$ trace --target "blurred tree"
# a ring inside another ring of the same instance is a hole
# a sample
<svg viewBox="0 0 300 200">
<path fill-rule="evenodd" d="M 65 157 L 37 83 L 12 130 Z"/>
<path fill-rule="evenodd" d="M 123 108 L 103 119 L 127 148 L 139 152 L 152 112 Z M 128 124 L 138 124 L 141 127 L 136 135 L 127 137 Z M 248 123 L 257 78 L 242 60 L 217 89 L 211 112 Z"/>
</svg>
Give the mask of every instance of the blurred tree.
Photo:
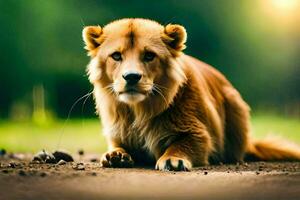
<svg viewBox="0 0 300 200">
<path fill-rule="evenodd" d="M 265 1 L 253 0 L 243 1 L 231 0 L 174 1 L 176 0 L 156 1 L 112 0 L 108 1 L 94 0 L 81 1 L 77 0 L 27 1 L 14 0 L 6 1 L 0 0 L 0 21 L 1 25 L 0 38 L 1 51 L 0 58 L 1 65 L 0 70 L 0 116 L 7 117 L 14 104 L 21 101 L 32 107 L 31 94 L 34 86 L 43 84 L 46 92 L 46 107 L 53 109 L 61 117 L 66 117 L 71 105 L 81 96 L 87 93 L 91 87 L 85 75 L 85 67 L 88 62 L 88 58 L 83 48 L 81 33 L 83 26 L 95 24 L 104 25 L 113 20 L 126 17 L 138 17 L 154 19 L 164 24 L 177 23 L 184 25 L 188 32 L 188 39 L 186 52 L 212 65 L 224 73 L 241 92 L 245 99 L 252 107 L 265 106 L 276 108 L 293 107 L 300 104 L 299 78 L 300 74 L 299 58 L 300 48 L 300 11 L 299 4 L 294 4 L 295 10 L 280 11 L 275 9 L 287 9 L 272 5 L 272 0 Z M 93 102 L 88 100 L 85 111 L 86 115 L 93 115 Z M 81 116 L 81 106 L 76 106 L 71 116 Z"/>
</svg>

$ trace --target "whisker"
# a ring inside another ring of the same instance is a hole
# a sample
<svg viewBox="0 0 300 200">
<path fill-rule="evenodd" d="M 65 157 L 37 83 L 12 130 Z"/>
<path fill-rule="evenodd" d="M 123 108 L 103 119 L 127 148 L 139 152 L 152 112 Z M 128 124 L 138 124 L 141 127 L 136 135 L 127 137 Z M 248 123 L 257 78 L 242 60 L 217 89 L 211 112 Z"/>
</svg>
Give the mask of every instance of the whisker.
<svg viewBox="0 0 300 200">
<path fill-rule="evenodd" d="M 159 89 L 160 88 L 157 88 L 154 84 L 153 89 L 153 90 L 157 92 L 164 100 L 166 104 L 167 107 L 168 103 L 165 97 Z"/>
<path fill-rule="evenodd" d="M 82 127 L 84 127 L 84 114 L 83 113 L 85 105 L 90 96 L 93 94 L 93 89 L 85 99 L 82 105 L 81 109 L 82 123 Z"/>
<path fill-rule="evenodd" d="M 100 99 L 104 98 L 108 95 L 113 94 L 111 95 L 116 95 L 116 93 L 114 89 L 113 88 L 113 84 L 110 84 L 107 86 L 103 88 L 106 89 L 106 93 L 103 93 L 105 94 L 101 96 Z"/>
<path fill-rule="evenodd" d="M 58 150 L 61 144 L 62 137 L 65 130 L 66 125 L 70 118 L 72 112 L 74 108 L 77 104 L 78 103 L 82 100 L 87 97 L 93 93 L 93 91 L 91 91 L 89 92 L 76 100 L 71 107 L 68 113 L 67 118 L 64 122 L 62 129 L 61 129 L 59 138 L 57 148 Z"/>
<path fill-rule="evenodd" d="M 159 88 L 169 90 L 169 88 L 163 86 L 155 83 L 153 84 L 159 87 Z"/>
<path fill-rule="evenodd" d="M 93 93 L 93 91 L 89 93 L 89 94 L 85 99 L 82 105 L 81 112 L 82 115 L 83 113 L 84 107 L 86 103 L 89 98 Z"/>
<path fill-rule="evenodd" d="M 142 86 L 144 85 L 145 86 L 157 86 L 157 88 L 162 89 L 168 90 L 170 89 L 166 87 L 156 83 L 143 83 Z"/>
<path fill-rule="evenodd" d="M 110 84 L 103 88 L 104 89 L 112 89 L 113 88 L 113 84 L 114 83 Z"/>
<path fill-rule="evenodd" d="M 163 94 L 162 88 L 161 90 L 158 86 L 155 85 L 154 87 L 158 90 Z"/>
</svg>

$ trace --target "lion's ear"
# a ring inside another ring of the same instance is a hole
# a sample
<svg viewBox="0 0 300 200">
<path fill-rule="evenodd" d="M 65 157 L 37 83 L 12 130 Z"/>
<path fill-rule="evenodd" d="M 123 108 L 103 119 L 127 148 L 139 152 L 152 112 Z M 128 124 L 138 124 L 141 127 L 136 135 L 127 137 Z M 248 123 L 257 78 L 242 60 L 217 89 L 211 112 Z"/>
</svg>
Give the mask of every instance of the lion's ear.
<svg viewBox="0 0 300 200">
<path fill-rule="evenodd" d="M 163 41 L 167 44 L 168 47 L 178 52 L 179 52 L 185 49 L 185 43 L 187 38 L 187 34 L 185 29 L 183 26 L 175 24 L 169 24 L 165 27 L 163 37 L 162 36 Z"/>
<path fill-rule="evenodd" d="M 93 50 L 94 50 L 98 47 L 99 47 L 102 41 L 101 42 L 102 28 L 99 26 L 88 26 L 83 29 L 82 36 L 85 43 L 85 47 L 84 48 L 89 51 L 89 55 L 92 55 Z"/>
</svg>

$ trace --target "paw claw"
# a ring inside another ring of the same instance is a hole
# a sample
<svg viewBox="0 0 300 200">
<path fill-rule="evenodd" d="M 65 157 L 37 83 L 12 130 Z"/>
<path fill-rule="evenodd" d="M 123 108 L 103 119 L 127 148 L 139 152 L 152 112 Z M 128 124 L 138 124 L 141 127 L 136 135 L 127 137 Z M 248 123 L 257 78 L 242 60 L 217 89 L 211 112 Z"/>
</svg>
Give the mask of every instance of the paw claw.
<svg viewBox="0 0 300 200">
<path fill-rule="evenodd" d="M 123 154 L 122 155 L 122 159 L 126 161 L 129 161 L 131 158 L 129 154 L 125 153 Z"/>
<path fill-rule="evenodd" d="M 165 157 L 167 158 L 161 157 L 157 162 L 155 169 L 159 170 L 168 171 L 189 171 L 189 170 L 191 167 L 191 163 L 187 160 L 182 158 L 174 157 Z"/>
<path fill-rule="evenodd" d="M 164 170 L 169 171 L 171 171 L 173 167 L 172 166 L 171 161 L 172 160 L 168 159 L 165 164 L 164 166 Z"/>
</svg>

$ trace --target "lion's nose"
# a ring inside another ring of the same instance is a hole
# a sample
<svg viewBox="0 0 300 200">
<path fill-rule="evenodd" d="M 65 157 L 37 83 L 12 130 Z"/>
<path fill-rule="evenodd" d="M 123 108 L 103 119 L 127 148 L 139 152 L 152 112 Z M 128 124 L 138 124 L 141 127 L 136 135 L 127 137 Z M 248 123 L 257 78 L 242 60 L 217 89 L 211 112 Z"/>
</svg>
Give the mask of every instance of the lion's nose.
<svg viewBox="0 0 300 200">
<path fill-rule="evenodd" d="M 122 75 L 122 77 L 126 80 L 127 84 L 132 85 L 137 84 L 141 78 L 142 76 L 141 74 L 134 72 L 128 72 Z"/>
</svg>

